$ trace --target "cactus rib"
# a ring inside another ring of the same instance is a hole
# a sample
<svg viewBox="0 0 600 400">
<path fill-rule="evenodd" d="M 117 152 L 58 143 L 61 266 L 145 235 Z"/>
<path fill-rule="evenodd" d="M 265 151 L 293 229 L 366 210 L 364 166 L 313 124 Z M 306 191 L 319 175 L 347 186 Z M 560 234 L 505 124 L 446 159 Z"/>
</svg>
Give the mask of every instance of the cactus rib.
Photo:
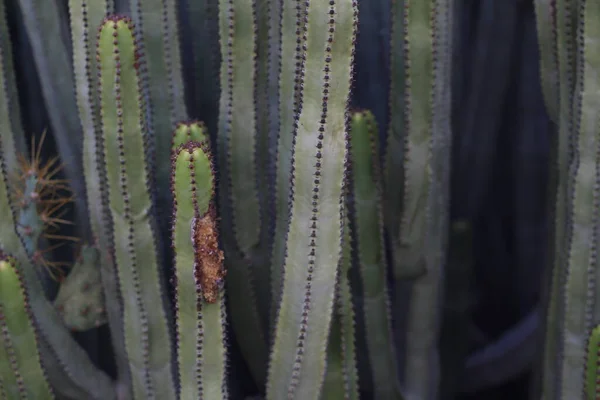
<svg viewBox="0 0 600 400">
<path fill-rule="evenodd" d="M 375 398 L 402 399 L 399 387 L 395 347 L 393 343 L 390 308 L 390 299 L 388 294 L 385 249 L 383 234 L 381 175 L 379 168 L 378 143 L 378 131 L 374 115 L 369 112 L 355 112 L 352 117 L 351 145 L 352 185 L 355 218 L 354 225 L 356 241 L 355 247 L 361 279 L 366 340 L 372 374 L 374 394 Z"/>
<path fill-rule="evenodd" d="M 4 390 L 10 393 L 12 388 L 14 398 L 26 400 L 30 398 L 51 399 L 55 397 L 48 383 L 46 374 L 41 363 L 38 347 L 38 339 L 25 287 L 16 265 L 17 261 L 0 250 L 0 329 L 2 337 L 3 346 L 0 346 L 0 355 L 3 347 L 6 353 L 4 357 L 0 357 L 0 364 L 8 363 L 13 372 L 16 385 L 10 385 L 10 377 L 5 374 L 4 368 L 0 367 Z"/>
<path fill-rule="evenodd" d="M 148 99 L 148 119 L 147 128 L 156 148 L 155 159 L 151 165 L 157 184 L 163 188 L 168 188 L 170 177 L 170 149 L 171 135 L 176 122 L 187 118 L 187 113 L 184 101 L 185 96 L 182 82 L 177 13 L 177 5 L 175 0 L 130 0 L 130 6 L 133 20 L 137 26 L 138 44 L 145 55 L 147 74 L 145 82 Z M 167 206 L 169 191 L 154 189 L 158 197 L 161 227 L 164 222 L 162 208 Z"/>
<path fill-rule="evenodd" d="M 131 386 L 131 378 L 125 348 L 123 326 L 121 322 L 123 310 L 123 304 L 119 289 L 118 280 L 114 263 L 107 251 L 109 240 L 109 234 L 104 223 L 103 207 L 108 201 L 104 187 L 106 176 L 101 165 L 100 111 L 96 90 L 98 82 L 95 54 L 97 43 L 96 29 L 101 23 L 104 16 L 114 11 L 114 2 L 110 0 L 91 1 L 87 0 L 68 0 L 73 48 L 73 69 L 75 80 L 75 92 L 83 136 L 82 163 L 92 240 L 100 251 L 99 269 L 106 305 L 106 316 L 108 320 L 115 357 L 119 382 L 124 387 Z"/>
<path fill-rule="evenodd" d="M 335 284 L 342 247 L 344 177 L 347 157 L 347 109 L 351 78 L 357 15 L 357 3 L 350 0 L 332 1 L 327 4 L 315 1 L 307 2 L 307 33 L 304 96 L 313 99 L 322 98 L 321 102 L 304 103 L 298 122 L 298 131 L 295 137 L 292 181 L 291 214 L 283 278 L 283 289 L 277 321 L 277 327 L 270 361 L 267 399 L 294 398 L 317 398 L 321 392 L 325 374 L 326 348 L 333 310 Z"/>
<path fill-rule="evenodd" d="M 437 396 L 439 381 L 439 356 L 438 351 L 439 317 L 442 270 L 447 244 L 449 206 L 449 155 L 451 151 L 450 99 L 451 33 L 453 29 L 451 21 L 454 0 L 442 0 L 429 2 L 411 2 L 407 8 L 408 26 L 408 52 L 411 94 L 418 97 L 427 92 L 429 99 L 419 98 L 420 102 L 432 102 L 427 108 L 430 114 L 422 114 L 413 109 L 415 118 L 428 120 L 428 152 L 422 155 L 427 161 L 423 168 L 427 169 L 428 188 L 425 195 L 423 241 L 421 251 L 427 274 L 416 280 L 410 289 L 411 296 L 406 335 L 406 357 L 404 371 L 404 391 L 418 397 L 432 398 Z M 423 34 L 424 25 L 428 27 L 429 36 Z M 408 105 L 409 109 L 418 105 L 411 100 Z M 423 79 L 430 73 L 430 79 Z"/>
<path fill-rule="evenodd" d="M 404 16 L 405 0 L 399 0 L 391 2 L 391 43 L 390 66 L 389 113 L 389 120 L 385 146 L 384 163 L 384 185 L 385 201 L 384 206 L 386 226 L 392 251 L 396 250 L 394 246 L 399 237 L 400 219 L 404 197 L 404 162 L 406 145 L 404 136 L 406 127 L 405 102 L 405 72 L 406 56 L 405 47 L 406 43 L 404 35 L 406 22 Z M 394 277 L 398 278 L 402 276 L 396 267 L 393 267 Z M 392 253 L 392 260 L 398 257 Z"/>
<path fill-rule="evenodd" d="M 225 320 L 225 304 L 223 292 L 223 254 L 218 248 L 215 219 L 213 171 L 208 145 L 190 141 L 175 149 L 173 155 L 171 184 L 174 202 L 172 235 L 175 258 L 176 315 L 178 342 L 178 359 L 181 399 L 222 399 L 228 397 L 227 386 Z"/>
<path fill-rule="evenodd" d="M 289 229 L 291 185 L 290 177 L 293 171 L 294 141 L 298 128 L 298 118 L 302 108 L 303 96 L 302 85 L 304 84 L 305 64 L 304 50 L 306 46 L 307 31 L 306 2 L 301 0 L 282 1 L 279 19 L 281 36 L 280 41 L 280 51 L 278 76 L 279 96 L 279 120 L 278 118 L 274 186 L 275 184 L 274 219 L 274 238 L 285 238 L 285 240 L 275 240 L 272 249 L 271 260 L 271 301 L 270 320 L 272 330 L 274 328 L 281 297 L 286 242 Z M 287 61 L 294 59 L 293 63 Z"/>
<path fill-rule="evenodd" d="M 155 399 L 175 399 L 175 390 L 172 367 L 172 351 L 160 272 L 160 249 L 154 229 L 152 194 L 150 189 L 151 175 L 147 164 L 151 158 L 144 108 L 140 74 L 144 64 L 136 42 L 132 20 L 126 17 L 113 16 L 105 19 L 98 32 L 99 92 L 101 106 L 104 162 L 106 168 L 109 203 L 106 208 L 107 219 L 113 227 L 110 246 L 117 268 L 124 305 L 125 344 L 132 376 L 134 398 Z"/>
<path fill-rule="evenodd" d="M 259 313 L 255 279 L 249 267 L 251 260 L 239 247 L 237 236 L 237 229 L 233 229 L 234 221 L 231 198 L 231 171 L 229 142 L 232 134 L 231 117 L 234 112 L 233 108 L 232 90 L 235 77 L 236 64 L 241 59 L 234 57 L 235 8 L 244 5 L 244 0 L 219 0 L 219 26 L 220 48 L 222 61 L 220 72 L 221 89 L 219 107 L 217 145 L 220 182 L 218 189 L 222 237 L 222 242 L 225 254 L 228 273 L 227 286 L 228 298 L 232 306 L 231 315 L 233 328 L 237 335 L 244 338 L 240 343 L 241 350 L 250 367 L 251 372 L 257 385 L 263 386 L 266 380 L 266 367 L 268 360 L 268 353 L 264 320 L 265 314 Z M 242 76 L 247 78 L 247 71 L 241 70 Z M 256 198 L 249 200 L 254 203 Z M 252 103 L 246 105 L 252 108 Z M 254 187 L 254 180 L 250 185 Z"/>
<path fill-rule="evenodd" d="M 349 274 L 352 263 L 352 253 L 349 221 L 346 213 L 344 220 L 342 252 L 340 263 L 339 275 L 337 280 L 336 297 L 331 329 L 329 335 L 328 348 L 327 371 L 321 396 L 322 400 L 342 398 L 350 400 L 359 400 L 359 383 L 357 365 L 355 335 L 355 316 L 350 283 Z"/>
<path fill-rule="evenodd" d="M 582 1 L 574 12 L 581 19 L 578 24 L 576 41 L 582 58 L 577 57 L 576 87 L 572 110 L 573 114 L 572 126 L 577 136 L 578 141 L 575 153 L 573 196 L 569 211 L 572 232 L 568 246 L 568 262 L 564 293 L 564 325 L 562 329 L 562 349 L 561 394 L 562 398 L 571 398 L 582 395 L 584 384 L 584 375 L 585 343 L 592 328 L 596 282 L 595 272 L 598 261 L 598 232 L 600 225 L 598 214 L 600 207 L 600 122 L 597 117 L 597 111 L 600 107 L 600 87 L 596 72 L 600 69 L 600 61 L 595 44 L 600 40 L 600 31 L 596 18 L 600 11 L 600 7 L 592 1 Z"/>
</svg>

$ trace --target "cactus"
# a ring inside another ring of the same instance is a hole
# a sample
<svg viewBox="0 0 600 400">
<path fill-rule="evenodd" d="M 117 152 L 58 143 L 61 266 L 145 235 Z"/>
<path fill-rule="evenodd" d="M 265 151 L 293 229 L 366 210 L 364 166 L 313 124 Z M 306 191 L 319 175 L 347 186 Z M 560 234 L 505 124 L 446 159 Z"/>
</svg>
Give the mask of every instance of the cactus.
<svg viewBox="0 0 600 400">
<path fill-rule="evenodd" d="M 57 157 L 47 161 L 41 160 L 41 153 L 46 135 L 44 131 L 37 145 L 34 136 L 32 140 L 32 155 L 29 160 L 20 153 L 18 163 L 19 167 L 14 175 L 11 183 L 14 191 L 13 201 L 18 212 L 17 229 L 23 240 L 27 253 L 37 265 L 44 267 L 51 277 L 57 280 L 62 279 L 64 275 L 64 263 L 53 261 L 51 257 L 52 251 L 70 242 L 76 242 L 77 238 L 59 234 L 60 225 L 69 225 L 73 223 L 62 216 L 69 210 L 65 207 L 72 202 L 72 198 L 67 180 L 56 178 L 61 171 L 62 167 Z M 48 240 L 59 241 L 51 246 Z"/>
<path fill-rule="evenodd" d="M 327 368 L 321 398 L 326 399 L 342 398 L 355 400 L 359 400 L 359 379 L 357 370 L 355 316 L 350 281 L 350 273 L 352 261 L 351 235 L 348 214 L 346 214 L 344 220 L 342 251 L 337 284 L 333 318 L 327 348 Z"/>
<path fill-rule="evenodd" d="M 31 297 L 34 320 L 40 331 L 40 358 L 56 396 L 69 398 L 150 399 L 244 398 L 229 361 L 240 355 L 249 368 L 249 379 L 267 399 L 357 399 L 370 388 L 374 397 L 397 398 L 433 395 L 437 389 L 437 310 L 447 227 L 449 144 L 449 84 L 452 0 L 394 2 L 391 10 L 395 22 L 391 104 L 392 125 L 384 158 L 385 176 L 379 167 L 378 126 L 369 112 L 350 113 L 358 7 L 357 0 L 271 0 L 153 1 L 69 0 L 73 68 L 63 82 L 51 82 L 50 72 L 62 69 L 68 46 L 59 45 L 53 58 L 33 23 L 45 9 L 51 11 L 44 27 L 56 20 L 64 28 L 63 8 L 33 0 L 20 0 L 20 4 L 35 6 L 26 17 L 27 34 L 37 40 L 34 52 L 40 74 L 49 111 L 56 114 L 59 100 L 80 112 L 53 115 L 51 132 L 62 161 L 69 156 L 68 136 L 82 142 L 81 153 L 65 162 L 65 174 L 74 193 L 83 254 L 64 281 L 52 307 L 30 267 L 25 234 L 9 211 L 9 196 L 18 198 L 17 189 L 0 181 L 0 243 L 22 263 L 23 283 Z M 113 381 L 92 365 L 72 339 L 69 330 L 89 330 L 107 321 L 116 364 Z M 390 286 L 386 274 L 391 265 L 396 278 L 412 278 L 407 327 L 392 327 Z M 194 101 L 214 111 L 204 122 L 187 119 L 182 75 L 190 59 L 195 70 Z M 392 328 L 407 329 L 404 358 L 397 361 Z M 2 133 L 0 145 L 13 149 L 19 127 Z M 8 88 L 0 94 L 0 116 L 7 115 L 12 94 Z M 371 387 L 359 381 L 358 371 L 368 371 Z M 365 363 L 357 353 L 364 340 L 368 357 Z M 198 26 L 194 19 L 203 8 L 206 12 Z M 187 37 L 185 32 L 201 33 L 207 37 Z M 193 26 L 179 29 L 186 17 Z M 88 215 L 80 226 L 80 212 Z M 163 277 L 173 276 L 170 287 Z"/>
<path fill-rule="evenodd" d="M 48 383 L 46 375 L 41 362 L 38 348 L 39 343 L 29 305 L 26 291 L 16 265 L 17 261 L 0 250 L 0 329 L 2 337 L 2 345 L 0 345 L 0 392 L 3 398 L 25 399 L 32 398 L 54 399 L 54 395 Z"/>
<path fill-rule="evenodd" d="M 340 1 L 325 3 L 309 2 L 306 8 L 306 30 L 305 77 L 303 95 L 311 99 L 322 98 L 321 102 L 304 102 L 298 116 L 298 130 L 295 134 L 290 203 L 290 223 L 286 241 L 286 254 L 284 266 L 282 295 L 276 322 L 275 336 L 270 359 L 267 398 L 317 398 L 322 387 L 325 371 L 327 335 L 330 329 L 337 271 L 342 243 L 343 190 L 346 158 L 348 105 L 357 10 L 355 1 Z M 328 215 L 327 222 L 319 220 L 321 215 Z"/>
<path fill-rule="evenodd" d="M 363 316 L 365 323 L 365 336 L 371 368 L 373 384 L 373 392 L 376 398 L 402 399 L 399 385 L 395 346 L 392 337 L 389 293 L 387 288 L 386 251 L 383 236 L 382 184 L 377 141 L 378 129 L 372 113 L 359 111 L 352 115 L 351 142 L 352 187 L 354 207 L 354 233 L 356 240 L 355 249 L 360 276 L 363 302 Z"/>
<path fill-rule="evenodd" d="M 225 312 L 223 253 L 218 247 L 218 238 L 214 200 L 213 168 L 208 147 L 198 142 L 190 141 L 179 146 L 173 153 L 172 184 L 174 203 L 172 236 L 175 255 L 176 318 L 178 343 L 178 366 L 180 382 L 180 398 L 185 399 L 219 399 L 228 397 L 227 379 L 226 318 Z"/>
<path fill-rule="evenodd" d="M 595 111 L 600 105 L 596 72 L 600 68 L 597 42 L 600 38 L 597 20 L 600 10 L 599 5 L 592 1 L 569 2 L 558 0 L 551 3 L 536 1 L 536 8 L 541 55 L 541 80 L 547 108 L 558 132 L 553 149 L 552 187 L 553 199 L 551 220 L 552 234 L 552 260 L 550 296 L 546 300 L 547 309 L 545 346 L 541 371 L 541 396 L 545 399 L 557 399 L 581 397 L 595 398 L 590 380 L 590 367 L 594 360 L 587 346 L 594 347 L 599 311 L 596 288 L 598 265 L 597 261 L 599 196 L 598 185 L 600 178 L 598 148 L 600 128 L 595 117 Z"/>
<path fill-rule="evenodd" d="M 592 330 L 588 338 L 585 371 L 585 400 L 592 400 L 596 399 L 600 390 L 599 385 L 600 362 L 599 358 L 600 340 L 600 326 L 596 325 Z"/>
<path fill-rule="evenodd" d="M 9 174 L 15 173 L 18 169 L 18 154 L 24 154 L 25 150 L 25 141 L 23 129 L 20 122 L 21 114 L 17 94 L 16 81 L 9 35 L 4 2 L 0 2 L 0 89 L 2 94 L 0 96 L 0 121 L 4 121 L 4 129 L 0 130 L 1 139 L 5 150 L 7 154 L 4 161 Z"/>
<path fill-rule="evenodd" d="M 53 302 L 60 314 L 66 327 L 74 331 L 85 331 L 102 325 L 107 322 L 105 300 L 100 274 L 99 263 L 99 250 L 90 246 L 83 246 L 77 260 L 61 284 L 57 295 Z"/>
<path fill-rule="evenodd" d="M 115 262 L 124 301 L 125 344 L 132 376 L 134 398 L 148 398 L 175 399 L 174 380 L 171 369 L 172 350 L 164 296 L 164 288 L 159 269 L 162 261 L 153 213 L 152 184 L 148 163 L 153 157 L 146 125 L 141 74 L 145 67 L 138 49 L 132 21 L 127 18 L 110 17 L 104 21 L 99 31 L 98 44 L 99 95 L 101 107 L 101 117 L 102 143 L 108 202 L 105 209 L 106 217 L 113 229 L 109 249 Z"/>
</svg>

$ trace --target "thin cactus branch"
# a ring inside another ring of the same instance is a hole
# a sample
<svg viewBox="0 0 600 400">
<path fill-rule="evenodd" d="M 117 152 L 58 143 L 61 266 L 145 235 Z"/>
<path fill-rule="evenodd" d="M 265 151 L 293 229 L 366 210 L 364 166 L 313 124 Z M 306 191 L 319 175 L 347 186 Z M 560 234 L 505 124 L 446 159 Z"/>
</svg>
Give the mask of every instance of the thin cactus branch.
<svg viewBox="0 0 600 400">
<path fill-rule="evenodd" d="M 152 158 L 147 129 L 141 75 L 145 68 L 136 40 L 132 21 L 128 18 L 114 16 L 104 21 L 98 34 L 99 88 L 102 122 L 103 167 L 106 171 L 107 181 L 108 203 L 105 207 L 106 217 L 113 229 L 109 249 L 116 264 L 124 306 L 123 314 L 125 343 L 131 371 L 134 398 L 175 399 L 175 391 L 172 364 L 173 353 L 166 310 L 164 291 L 160 270 L 162 258 L 160 254 L 161 250 L 155 228 L 151 172 L 147 164 Z"/>
</svg>

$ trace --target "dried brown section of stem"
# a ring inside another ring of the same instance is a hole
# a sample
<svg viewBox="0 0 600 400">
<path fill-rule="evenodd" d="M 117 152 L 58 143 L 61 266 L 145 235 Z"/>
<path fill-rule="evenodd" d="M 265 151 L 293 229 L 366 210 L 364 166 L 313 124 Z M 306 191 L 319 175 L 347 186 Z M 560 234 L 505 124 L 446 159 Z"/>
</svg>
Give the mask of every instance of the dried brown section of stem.
<svg viewBox="0 0 600 400">
<path fill-rule="evenodd" d="M 218 230 L 216 224 L 216 209 L 212 204 L 207 213 L 201 217 L 196 219 L 194 227 L 194 245 L 196 262 L 195 269 L 195 278 L 197 284 L 201 289 L 204 300 L 208 303 L 215 303 L 223 284 L 226 273 L 224 266 L 224 258 L 223 251 L 219 249 L 218 242 Z"/>
</svg>

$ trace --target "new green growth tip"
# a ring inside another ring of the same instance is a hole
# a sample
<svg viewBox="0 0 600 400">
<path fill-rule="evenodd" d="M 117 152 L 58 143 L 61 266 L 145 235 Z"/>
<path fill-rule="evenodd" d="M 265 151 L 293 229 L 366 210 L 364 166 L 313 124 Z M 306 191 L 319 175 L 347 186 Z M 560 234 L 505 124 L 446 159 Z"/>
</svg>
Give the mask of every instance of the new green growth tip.
<svg viewBox="0 0 600 400">
<path fill-rule="evenodd" d="M 173 151 L 172 162 L 171 188 L 174 199 L 172 229 L 172 244 L 175 257 L 176 319 L 178 343 L 177 354 L 180 384 L 180 399 L 185 400 L 204 399 L 208 400 L 228 398 L 227 386 L 226 315 L 225 310 L 223 253 L 218 246 L 218 232 L 216 224 L 216 209 L 214 203 L 214 176 L 209 149 L 205 144 L 193 141 L 189 141 Z M 180 125 L 176 131 L 175 136 L 186 128 L 191 128 L 191 125 Z"/>
</svg>

